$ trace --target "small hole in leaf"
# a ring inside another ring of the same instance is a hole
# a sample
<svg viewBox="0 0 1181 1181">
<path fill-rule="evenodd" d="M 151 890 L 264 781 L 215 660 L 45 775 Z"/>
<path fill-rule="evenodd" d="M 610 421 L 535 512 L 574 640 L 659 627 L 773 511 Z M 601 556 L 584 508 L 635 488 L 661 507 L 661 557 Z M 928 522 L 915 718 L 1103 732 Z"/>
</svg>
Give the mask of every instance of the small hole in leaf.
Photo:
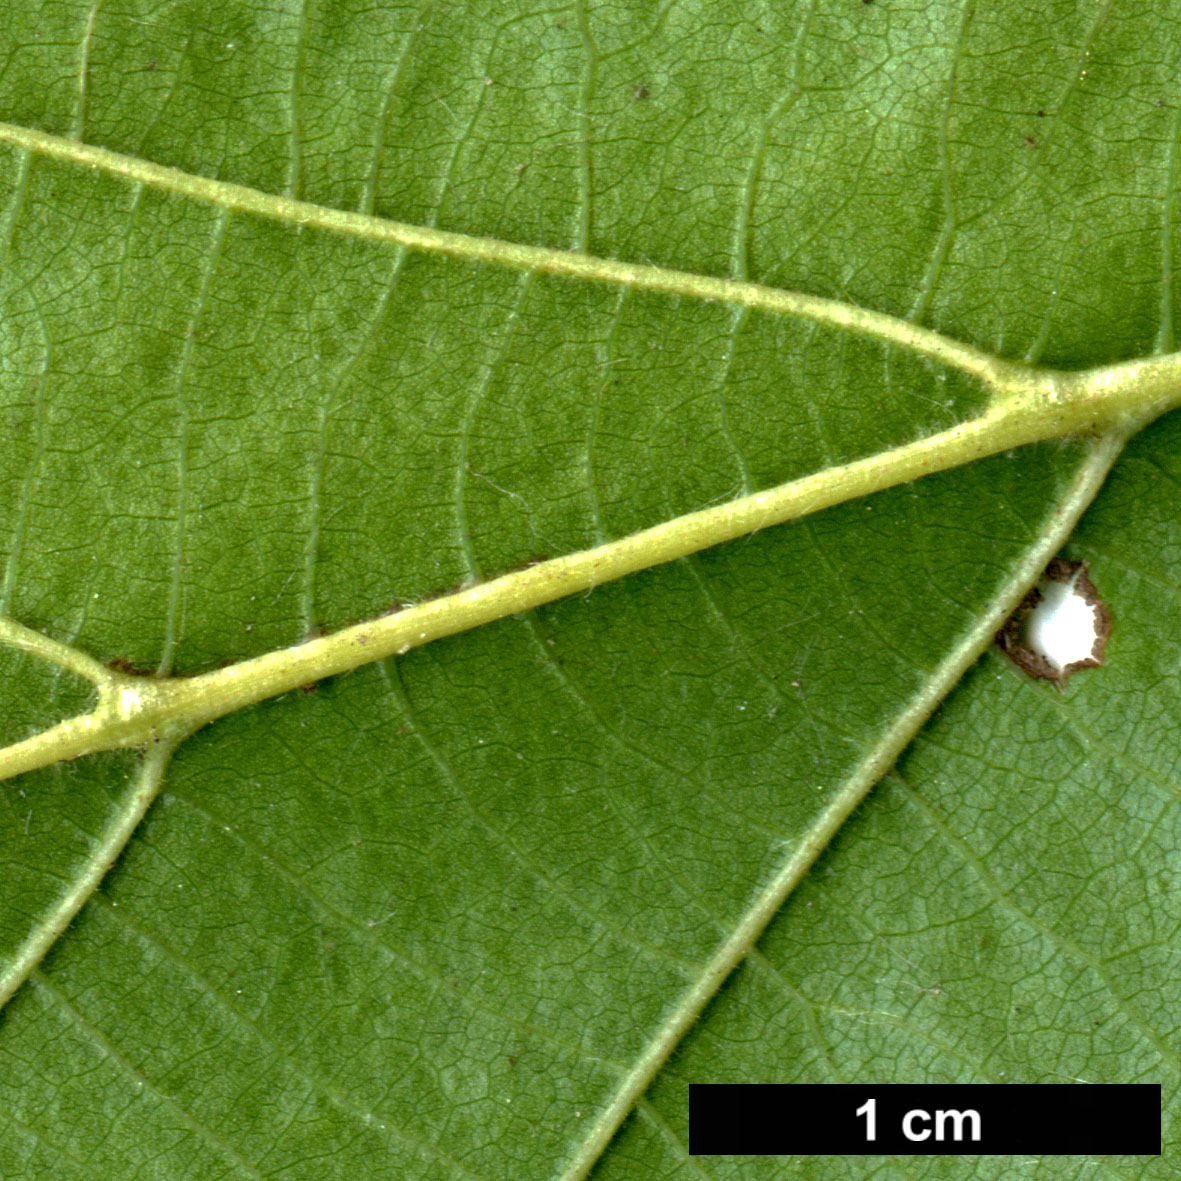
<svg viewBox="0 0 1181 1181">
<path fill-rule="evenodd" d="M 1087 563 L 1055 559 L 1006 623 L 997 637 L 997 644 L 1015 664 L 1030 676 L 1051 680 L 1060 690 L 1073 672 L 1102 664 L 1112 621 L 1110 613 L 1089 578 Z"/>
</svg>

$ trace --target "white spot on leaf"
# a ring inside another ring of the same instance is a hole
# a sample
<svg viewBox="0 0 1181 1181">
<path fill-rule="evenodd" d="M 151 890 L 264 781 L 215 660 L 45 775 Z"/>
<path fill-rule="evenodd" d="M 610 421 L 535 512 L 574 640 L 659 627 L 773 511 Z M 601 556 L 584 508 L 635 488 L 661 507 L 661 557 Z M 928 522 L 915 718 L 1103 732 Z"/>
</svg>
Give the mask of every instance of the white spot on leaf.
<svg viewBox="0 0 1181 1181">
<path fill-rule="evenodd" d="M 1061 689 L 1070 675 L 1079 670 L 1102 664 L 1108 635 L 1111 629 L 1111 617 L 1088 576 L 1086 563 L 1055 559 L 1047 569 L 1041 581 L 1026 597 L 998 634 L 997 642 L 1014 663 L 1029 675 L 1051 680 Z"/>
<path fill-rule="evenodd" d="M 1079 570 L 1068 583 L 1050 582 L 1042 593 L 1042 599 L 1027 616 L 1023 632 L 1025 645 L 1044 658 L 1054 668 L 1060 672 L 1070 664 L 1090 658 L 1099 633 L 1097 618 L 1099 604 L 1089 601 L 1077 585 Z"/>
</svg>

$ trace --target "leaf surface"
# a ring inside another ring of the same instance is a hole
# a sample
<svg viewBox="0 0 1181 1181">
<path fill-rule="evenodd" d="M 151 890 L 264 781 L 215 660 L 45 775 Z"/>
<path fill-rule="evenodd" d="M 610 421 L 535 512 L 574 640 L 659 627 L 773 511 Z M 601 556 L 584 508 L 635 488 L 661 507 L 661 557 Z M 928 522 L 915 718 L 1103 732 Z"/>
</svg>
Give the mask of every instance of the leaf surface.
<svg viewBox="0 0 1181 1181">
<path fill-rule="evenodd" d="M 1115 449 L 1080 439 L 1025 448 L 731 543 L 238 713 L 185 742 L 127 851 L 0 1019 L 0 1173 L 16 1177 L 547 1177 L 590 1164 L 678 1036 L 693 996 L 717 999 L 600 1164 L 604 1176 L 744 1175 L 751 1163 L 691 1162 L 684 1153 L 683 1083 L 688 1077 L 1146 1079 L 1177 1077 L 1166 964 L 1177 925 L 1170 632 L 1158 605 L 1176 592 L 1175 419 L 1148 429 L 1070 551 L 1089 560 L 1118 620 L 1107 667 L 1076 678 L 1061 698 L 986 657 L 847 829 L 732 982 L 716 976 L 728 944 L 771 913 L 1072 531 Z M 852 332 L 695 298 L 400 248 L 229 209 L 40 152 L 0 148 L 1 612 L 107 660 L 183 674 L 244 658 L 513 567 L 617 538 L 687 511 L 908 442 L 978 413 L 983 393 L 964 373 Z M 1171 349 L 1175 30 L 1163 17 L 1094 7 L 806 5 L 326 6 L 21 7 L 4 15 L 0 118 L 219 181 L 442 229 L 802 290 L 913 319 L 1002 356 L 1079 367 Z M 136 788 L 135 754 L 65 763 L 4 785 L 1 955 L 9 960 L 49 919 Z M 78 709 L 86 686 L 4 650 L 3 726 L 15 738 Z M 1096 1167 L 1152 1177 L 1151 1161 Z M 1130 524 L 1158 496 L 1147 537 Z"/>
<path fill-rule="evenodd" d="M 1176 584 L 1161 559 L 1176 548 L 1181 507 L 1181 420 L 1175 415 L 1146 431 L 1133 443 L 1069 543 L 1068 554 L 1088 560 L 1118 623 L 1103 676 L 1079 678 L 1062 693 L 1024 677 L 995 649 L 979 662 L 824 854 L 707 1015 L 692 1032 L 623 1133 L 603 1178 L 683 1169 L 687 1081 L 860 1082 L 1143 1082 L 1163 1084 L 1165 1159 L 1119 1158 L 1090 1161 L 1096 1176 L 1173 1177 L 1181 1058 L 1176 969 L 1178 836 Z M 848 1176 L 993 1177 L 1066 1175 L 1059 1159 L 937 1158 L 849 1162 Z M 707 1159 L 711 1177 L 845 1176 L 831 1158 Z"/>
</svg>

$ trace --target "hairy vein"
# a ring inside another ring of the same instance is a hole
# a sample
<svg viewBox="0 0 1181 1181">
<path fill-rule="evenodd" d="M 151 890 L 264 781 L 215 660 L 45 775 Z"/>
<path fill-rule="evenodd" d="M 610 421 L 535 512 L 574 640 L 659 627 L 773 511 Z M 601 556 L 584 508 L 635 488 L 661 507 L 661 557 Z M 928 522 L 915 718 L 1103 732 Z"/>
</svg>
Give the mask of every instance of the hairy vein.
<svg viewBox="0 0 1181 1181">
<path fill-rule="evenodd" d="M 1097 491 L 1123 444 L 1110 438 L 1098 443 L 1061 506 L 1061 513 L 1013 573 L 1005 590 L 997 595 L 991 610 L 977 621 L 905 707 L 861 765 L 854 770 L 756 896 L 750 906 L 719 945 L 710 961 L 669 1012 L 613 1095 L 609 1097 L 561 1175 L 563 1181 L 579 1181 L 586 1177 L 622 1123 L 718 988 L 750 952 L 757 939 L 845 820 L 900 754 L 929 715 L 987 643 L 1026 588 L 1062 544 Z"/>
<path fill-rule="evenodd" d="M 177 744 L 164 742 L 152 746 L 145 756 L 138 773 L 84 862 L 74 873 L 65 890 L 17 948 L 12 958 L 0 970 L 0 1008 L 2 1008 L 27 979 L 95 891 L 106 873 L 110 870 L 160 791 L 166 766 Z"/>
<path fill-rule="evenodd" d="M 233 211 L 341 234 L 469 260 L 736 305 L 806 319 L 897 345 L 990 381 L 1004 364 L 986 353 L 907 320 L 823 297 L 647 264 L 621 262 L 584 253 L 511 242 L 394 221 L 364 213 L 340 210 L 198 175 L 37 130 L 0 122 L 0 142 L 61 162 L 80 165 Z"/>
</svg>

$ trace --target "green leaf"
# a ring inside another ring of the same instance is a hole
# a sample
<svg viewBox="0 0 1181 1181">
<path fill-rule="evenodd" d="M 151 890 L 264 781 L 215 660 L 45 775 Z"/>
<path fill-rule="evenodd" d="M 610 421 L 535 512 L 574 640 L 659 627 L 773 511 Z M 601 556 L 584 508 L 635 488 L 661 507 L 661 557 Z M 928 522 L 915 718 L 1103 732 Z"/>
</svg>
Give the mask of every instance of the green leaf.
<svg viewBox="0 0 1181 1181">
<path fill-rule="evenodd" d="M 1135 441 L 1072 539 L 1067 553 L 1086 558 L 1116 617 L 1108 663 L 1094 678 L 1081 675 L 1062 693 L 1030 681 L 995 650 L 978 663 L 826 852 L 669 1065 L 621 1136 L 605 1178 L 682 1166 L 688 1081 L 1164 1082 L 1166 1155 L 1177 1142 L 1177 1078 L 1181 1062 L 1176 979 L 1178 856 L 1176 718 L 1179 614 L 1175 563 L 1181 513 L 1181 421 L 1176 414 Z M 834 1176 L 831 1159 L 707 1161 L 717 1177 Z M 974 1158 L 958 1171 L 939 1158 L 884 1170 L 886 1175 L 1005 1177 L 1012 1160 Z M 1173 1165 L 1144 1157 L 1094 1161 L 1097 1175 L 1168 1177 Z M 1053 1160 L 1042 1160 L 1048 1176 L 1059 1175 Z"/>
<path fill-rule="evenodd" d="M 688 1158 L 684 1090 L 688 1080 L 1158 1081 L 1177 1092 L 1176 590 L 1181 585 L 1176 414 L 1143 430 L 1073 532 L 1122 445 L 1119 431 L 1037 443 L 756 533 L 231 714 L 178 745 L 93 754 L 0 784 L 0 987 L 26 979 L 0 1015 L 0 1175 L 27 1177 L 606 1177 L 780 1176 L 785 1163 Z M 17 741 L 91 707 L 92 658 L 184 676 L 247 659 L 523 565 L 615 541 L 696 510 L 882 454 L 977 419 L 991 399 L 977 356 L 1084 370 L 1172 350 L 1173 85 L 1180 42 L 1164 15 L 1068 5 L 711 4 L 283 5 L 11 6 L 0 24 L 0 545 L 0 615 L 70 646 L 66 667 L 36 659 L 37 637 L 0 649 L 3 740 Z M 1116 620 L 1105 667 L 1076 675 L 1062 694 L 982 651 L 1010 609 L 1061 548 L 1086 561 Z M 1160 1160 L 1091 1161 L 1100 1175 L 1163 1177 Z M 854 1160 L 794 1163 L 803 1176 L 865 1175 Z M 953 1165 L 883 1163 L 881 1175 L 953 1175 Z M 771 288 L 834 300 L 844 322 Z"/>
</svg>

